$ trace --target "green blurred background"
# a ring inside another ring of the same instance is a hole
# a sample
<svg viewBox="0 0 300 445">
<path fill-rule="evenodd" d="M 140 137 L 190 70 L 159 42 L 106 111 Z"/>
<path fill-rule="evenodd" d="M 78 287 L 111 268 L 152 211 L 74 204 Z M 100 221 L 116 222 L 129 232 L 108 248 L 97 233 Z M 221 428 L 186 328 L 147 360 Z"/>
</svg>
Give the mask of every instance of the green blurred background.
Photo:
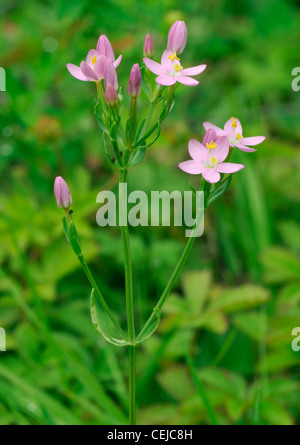
<svg viewBox="0 0 300 445">
<path fill-rule="evenodd" d="M 107 1 L 83 0 L 71 1 L 1 0 L 1 18 L 0 65 L 7 70 L 7 92 L 0 92 L 0 326 L 6 329 L 8 351 L 0 353 L 0 424 L 119 424 L 127 421 L 127 352 L 103 342 L 92 328 L 89 312 L 89 285 L 63 234 L 61 223 L 62 213 L 57 207 L 53 194 L 54 176 L 61 175 L 67 180 L 73 196 L 74 214 L 86 257 L 113 309 L 119 313 L 121 322 L 125 322 L 122 248 L 118 230 L 98 228 L 95 221 L 97 192 L 116 188 L 117 176 L 103 155 L 100 130 L 93 116 L 94 84 L 77 81 L 67 71 L 66 62 L 79 64 L 103 32 L 111 39 L 116 55 L 123 54 L 123 60 L 118 70 L 119 82 L 126 92 L 129 73 L 133 63 L 141 62 L 143 41 L 148 31 L 154 40 L 156 61 L 165 48 L 169 26 L 177 19 L 185 20 L 188 28 L 188 42 L 182 60 L 185 66 L 206 63 L 209 68 L 199 77 L 200 85 L 194 88 L 180 86 L 177 91 L 175 108 L 163 126 L 162 136 L 148 152 L 145 161 L 130 173 L 128 188 L 146 190 L 187 190 L 189 177 L 177 168 L 178 162 L 187 159 L 187 142 L 190 137 L 201 139 L 203 134 L 202 122 L 207 120 L 221 127 L 232 115 L 241 118 L 245 136 L 266 135 L 267 139 L 255 153 L 234 152 L 234 160 L 245 164 L 246 168 L 234 176 L 230 190 L 205 213 L 205 235 L 197 241 L 183 273 L 167 302 L 159 331 L 138 350 L 138 422 L 149 424 L 209 424 L 214 420 L 220 424 L 297 424 L 300 419 L 299 353 L 291 349 L 291 330 L 300 324 L 300 229 L 299 216 L 300 164 L 299 93 L 291 89 L 293 67 L 299 66 L 300 11 L 296 1 L 277 0 L 203 1 L 164 0 L 157 2 L 142 0 Z M 183 228 L 148 228 L 131 229 L 137 326 L 141 327 L 168 279 L 186 241 Z"/>
</svg>

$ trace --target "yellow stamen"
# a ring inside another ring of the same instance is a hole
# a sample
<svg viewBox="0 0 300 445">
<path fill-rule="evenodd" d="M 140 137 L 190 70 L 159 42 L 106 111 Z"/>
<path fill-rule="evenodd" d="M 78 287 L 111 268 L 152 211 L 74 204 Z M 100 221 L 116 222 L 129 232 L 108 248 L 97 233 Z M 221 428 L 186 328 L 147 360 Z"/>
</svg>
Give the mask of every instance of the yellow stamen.
<svg viewBox="0 0 300 445">
<path fill-rule="evenodd" d="M 175 51 L 173 55 L 173 53 L 170 53 L 170 55 L 168 57 L 170 60 L 175 61 L 175 60 L 180 61 L 180 58 L 177 57 L 177 53 Z"/>
<path fill-rule="evenodd" d="M 178 72 L 180 71 L 184 68 L 178 64 L 175 64 L 174 67 L 177 73 Z"/>
<path fill-rule="evenodd" d="M 208 144 L 207 142 L 206 145 L 208 149 L 215 149 L 217 146 L 217 144 L 212 141 Z"/>
<path fill-rule="evenodd" d="M 236 136 L 236 139 L 239 140 L 243 138 L 243 137 L 239 132 Z"/>
<path fill-rule="evenodd" d="M 214 157 L 212 157 L 211 160 L 212 163 L 214 164 L 218 163 L 218 160 Z"/>
<path fill-rule="evenodd" d="M 92 64 L 95 65 L 96 61 L 96 55 L 94 56 L 92 56 L 91 59 Z"/>
<path fill-rule="evenodd" d="M 233 117 L 231 118 L 232 122 L 231 127 L 236 128 L 237 127 L 237 123 L 235 118 Z"/>
</svg>

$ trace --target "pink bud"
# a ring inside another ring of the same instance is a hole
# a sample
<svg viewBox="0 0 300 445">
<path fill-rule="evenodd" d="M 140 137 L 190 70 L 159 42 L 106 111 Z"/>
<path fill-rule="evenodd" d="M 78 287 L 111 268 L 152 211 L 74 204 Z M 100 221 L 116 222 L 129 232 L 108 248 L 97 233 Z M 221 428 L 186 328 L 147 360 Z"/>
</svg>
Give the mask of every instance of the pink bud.
<svg viewBox="0 0 300 445">
<path fill-rule="evenodd" d="M 215 142 L 217 138 L 217 134 L 216 134 L 215 130 L 211 129 L 209 129 L 205 134 L 203 138 L 202 143 L 205 147 L 206 143 L 209 144 L 212 142 Z"/>
<path fill-rule="evenodd" d="M 138 64 L 134 64 L 132 68 L 130 73 L 129 80 L 128 92 L 130 96 L 135 97 L 139 95 L 140 95 L 141 89 L 141 74 L 140 69 Z"/>
<path fill-rule="evenodd" d="M 60 176 L 59 176 L 55 178 L 54 187 L 54 194 L 57 201 L 57 204 L 59 208 L 63 208 L 68 209 L 72 203 L 72 197 L 69 189 L 67 184 L 64 179 Z"/>
<path fill-rule="evenodd" d="M 152 39 L 150 35 L 151 34 L 147 34 L 144 41 L 143 52 L 145 57 L 152 58 L 153 56 L 154 51 L 154 47 Z"/>
<path fill-rule="evenodd" d="M 181 21 L 177 20 L 171 27 L 168 34 L 168 42 L 167 49 L 171 51 L 172 53 L 176 52 L 177 54 L 181 54 L 183 51 L 186 45 L 187 37 L 187 29 L 184 21 Z"/>
<path fill-rule="evenodd" d="M 116 91 L 113 85 L 111 84 L 109 84 L 106 89 L 105 95 L 105 99 L 107 103 L 111 106 L 114 106 L 118 101 L 118 96 Z"/>
<path fill-rule="evenodd" d="M 108 59 L 106 61 L 106 66 L 104 78 L 104 82 L 106 89 L 110 83 L 111 84 L 112 84 L 115 90 L 118 90 L 118 83 L 116 70 L 112 62 Z"/>
</svg>

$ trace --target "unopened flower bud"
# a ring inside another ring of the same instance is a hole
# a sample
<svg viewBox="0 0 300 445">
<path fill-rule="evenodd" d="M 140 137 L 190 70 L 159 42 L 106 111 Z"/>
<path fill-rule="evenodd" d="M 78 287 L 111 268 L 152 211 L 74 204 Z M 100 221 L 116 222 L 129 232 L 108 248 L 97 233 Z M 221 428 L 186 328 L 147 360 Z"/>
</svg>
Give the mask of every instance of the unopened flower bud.
<svg viewBox="0 0 300 445">
<path fill-rule="evenodd" d="M 167 49 L 171 51 L 173 53 L 177 52 L 177 55 L 182 53 L 186 45 L 187 37 L 187 29 L 184 21 L 181 21 L 177 20 L 171 27 L 168 34 L 168 40 Z"/>
<path fill-rule="evenodd" d="M 203 138 L 202 143 L 205 147 L 207 145 L 205 144 L 210 144 L 212 141 L 214 144 L 217 138 L 216 130 L 210 129 L 208 130 L 207 130 Z"/>
<path fill-rule="evenodd" d="M 140 95 L 141 89 L 141 74 L 140 69 L 138 64 L 134 64 L 131 70 L 129 80 L 128 92 L 130 96 L 135 97 Z"/>
<path fill-rule="evenodd" d="M 154 47 L 152 39 L 150 35 L 151 34 L 147 34 L 145 38 L 144 43 L 143 49 L 144 57 L 152 58 L 153 56 L 154 51 Z"/>
<path fill-rule="evenodd" d="M 57 204 L 59 208 L 61 208 L 68 209 L 72 203 L 72 197 L 69 189 L 67 184 L 64 179 L 60 176 L 56 178 L 54 184 L 54 194 L 57 201 Z"/>
<path fill-rule="evenodd" d="M 111 106 L 113 106 L 117 104 L 118 100 L 118 96 L 116 91 L 113 85 L 111 84 L 109 84 L 106 89 L 105 95 L 105 99 L 107 103 Z"/>
</svg>

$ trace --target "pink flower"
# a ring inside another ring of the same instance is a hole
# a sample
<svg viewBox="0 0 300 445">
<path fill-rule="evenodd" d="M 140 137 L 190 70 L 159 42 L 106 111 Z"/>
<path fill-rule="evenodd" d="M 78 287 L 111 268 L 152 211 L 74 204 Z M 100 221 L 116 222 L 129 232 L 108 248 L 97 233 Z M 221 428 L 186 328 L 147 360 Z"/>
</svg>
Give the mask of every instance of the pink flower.
<svg viewBox="0 0 300 445">
<path fill-rule="evenodd" d="M 153 58 L 154 49 L 154 45 L 151 37 L 150 34 L 147 34 L 144 41 L 143 52 L 145 57 Z"/>
<path fill-rule="evenodd" d="M 131 70 L 129 78 L 128 92 L 130 96 L 135 97 L 139 96 L 141 91 L 141 74 L 140 69 L 138 64 L 134 64 Z"/>
<path fill-rule="evenodd" d="M 188 76 L 193 76 L 197 75 L 201 73 L 206 69 L 206 65 L 200 65 L 193 67 L 184 69 L 181 65 L 180 60 L 176 53 L 166 50 L 162 55 L 161 64 L 158 63 L 148 58 L 143 58 L 144 62 L 148 69 L 158 76 L 155 81 L 159 84 L 166 86 L 175 84 L 176 81 L 182 84 L 190 86 L 195 86 L 200 82 Z"/>
<path fill-rule="evenodd" d="M 203 123 L 205 130 L 214 129 L 218 136 L 226 136 L 229 143 L 231 147 L 236 147 L 245 152 L 250 152 L 257 151 L 254 149 L 247 146 L 249 145 L 257 145 L 264 141 L 266 137 L 262 136 L 250 137 L 244 138 L 242 132 L 242 127 L 240 122 L 237 118 L 233 117 L 227 121 L 224 127 L 224 130 L 208 122 Z"/>
<path fill-rule="evenodd" d="M 81 62 L 80 67 L 70 63 L 67 64 L 67 68 L 71 75 L 76 78 L 83 81 L 99 81 L 105 78 L 105 74 L 106 64 L 108 60 L 116 69 L 120 63 L 122 58 L 121 54 L 116 61 L 115 58 L 114 53 L 109 41 L 105 35 L 100 35 L 97 45 L 97 50 L 93 49 L 90 50 L 87 55 L 86 60 Z"/>
<path fill-rule="evenodd" d="M 116 91 L 113 85 L 111 84 L 109 84 L 106 89 L 105 95 L 105 99 L 107 103 L 111 106 L 114 106 L 118 101 L 118 96 Z"/>
<path fill-rule="evenodd" d="M 72 203 L 72 197 L 69 189 L 67 184 L 61 176 L 57 177 L 56 178 L 54 184 L 54 194 L 57 201 L 57 204 L 59 208 L 63 208 L 68 209 Z"/>
<path fill-rule="evenodd" d="M 206 181 L 210 183 L 217 183 L 220 179 L 220 173 L 234 173 L 244 168 L 244 165 L 232 163 L 223 162 L 226 158 L 229 152 L 229 144 L 227 138 L 223 136 L 217 138 L 215 133 L 211 133 L 202 139 L 208 141 L 212 137 L 211 142 L 205 142 L 205 146 L 192 138 L 189 142 L 188 149 L 191 156 L 192 160 L 185 161 L 179 164 L 180 169 L 190 174 L 201 174 Z"/>
<path fill-rule="evenodd" d="M 187 39 L 187 29 L 184 21 L 181 21 L 177 20 L 170 28 L 168 35 L 168 41 L 167 48 L 170 52 L 180 54 L 182 53 L 186 45 Z"/>
</svg>

